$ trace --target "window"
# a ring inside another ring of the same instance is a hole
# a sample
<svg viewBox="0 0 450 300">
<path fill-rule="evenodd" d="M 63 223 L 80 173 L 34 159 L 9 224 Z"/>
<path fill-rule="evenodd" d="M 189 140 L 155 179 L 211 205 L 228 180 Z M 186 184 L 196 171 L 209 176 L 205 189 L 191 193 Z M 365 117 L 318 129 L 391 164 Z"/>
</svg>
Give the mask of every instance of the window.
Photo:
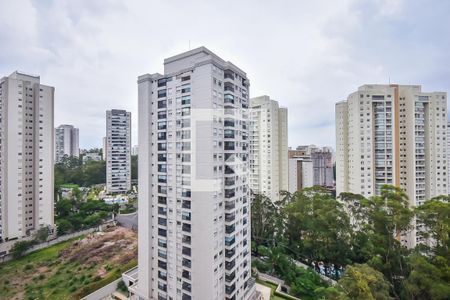
<svg viewBox="0 0 450 300">
<path fill-rule="evenodd" d="M 166 132 L 158 132 L 158 140 L 166 140 Z"/>
<path fill-rule="evenodd" d="M 190 84 L 185 84 L 181 86 L 181 93 L 186 93 L 191 91 Z"/>
<path fill-rule="evenodd" d="M 161 111 L 159 112 L 158 113 L 158 119 L 164 119 L 168 116 L 167 115 L 166 111 Z"/>
<path fill-rule="evenodd" d="M 165 121 L 159 121 L 158 124 L 158 130 L 163 130 L 167 128 L 167 122 Z"/>
<path fill-rule="evenodd" d="M 158 98 L 162 98 L 167 96 L 167 90 L 165 89 L 163 90 L 158 90 Z"/>
</svg>

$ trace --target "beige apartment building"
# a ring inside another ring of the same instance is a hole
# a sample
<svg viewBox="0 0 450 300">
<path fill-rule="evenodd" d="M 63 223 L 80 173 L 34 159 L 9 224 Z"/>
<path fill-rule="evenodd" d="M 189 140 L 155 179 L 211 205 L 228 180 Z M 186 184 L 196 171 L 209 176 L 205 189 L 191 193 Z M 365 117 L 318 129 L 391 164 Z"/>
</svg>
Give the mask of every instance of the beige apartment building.
<svg viewBox="0 0 450 300">
<path fill-rule="evenodd" d="M 447 96 L 445 92 L 435 92 L 427 93 L 422 91 L 420 85 L 363 85 L 355 92 L 349 95 L 348 100 L 336 103 L 336 180 L 337 196 L 342 192 L 349 192 L 361 194 L 367 197 L 380 194 L 381 185 L 390 184 L 400 187 L 405 190 L 410 200 L 410 206 L 416 206 L 437 195 L 447 194 L 448 188 L 448 165 L 446 135 L 447 137 Z M 416 235 L 416 230 L 422 230 L 421 225 L 417 224 L 416 228 L 402 241 L 412 248 L 417 242 L 421 242 Z"/>
<path fill-rule="evenodd" d="M 200 47 L 164 60 L 164 74 L 146 74 L 138 77 L 139 129 L 139 230 L 138 282 L 130 288 L 135 299 L 229 300 L 234 299 L 252 299 L 255 281 L 251 278 L 250 228 L 249 147 L 249 82 L 245 72 L 233 64 L 219 57 L 205 47 Z"/>
<path fill-rule="evenodd" d="M 41 227 L 54 225 L 54 175 L 53 171 L 54 155 L 54 87 L 40 84 L 40 77 L 21 73 L 16 71 L 9 76 L 0 79 L 0 242 L 27 236 Z"/>
<path fill-rule="evenodd" d="M 270 198 L 273 202 L 280 200 L 280 191 L 288 191 L 288 159 L 287 155 L 288 147 L 287 121 L 288 117 L 287 108 L 280 107 L 277 101 L 273 100 L 268 96 L 262 96 L 250 99 L 250 106 L 251 110 L 250 115 L 251 120 L 250 133 L 250 168 L 251 172 L 250 179 L 250 185 L 253 192 L 263 194 Z"/>
</svg>

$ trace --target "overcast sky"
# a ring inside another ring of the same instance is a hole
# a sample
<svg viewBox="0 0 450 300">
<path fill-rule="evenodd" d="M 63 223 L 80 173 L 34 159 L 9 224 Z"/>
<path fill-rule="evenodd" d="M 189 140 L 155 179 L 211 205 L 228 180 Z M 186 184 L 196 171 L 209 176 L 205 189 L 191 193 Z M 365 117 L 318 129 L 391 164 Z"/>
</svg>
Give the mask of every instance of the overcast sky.
<svg viewBox="0 0 450 300">
<path fill-rule="evenodd" d="M 133 117 L 133 144 L 137 144 L 137 76 L 146 73 L 163 72 L 163 59 L 195 47 L 205 46 L 224 59 L 232 62 L 248 73 L 251 82 L 250 97 L 267 94 L 289 109 L 289 146 L 303 144 L 334 145 L 334 104 L 366 83 L 390 83 L 409 84 L 422 84 L 424 91 L 450 91 L 450 1 L 393 0 L 267 1 L 187 1 L 51 0 L 0 0 L 0 76 L 7 75 L 17 70 L 40 75 L 42 83 L 55 87 L 55 125 L 72 124 L 80 128 L 80 148 L 100 147 L 105 130 L 105 110 L 113 108 L 131 110 Z"/>
</svg>

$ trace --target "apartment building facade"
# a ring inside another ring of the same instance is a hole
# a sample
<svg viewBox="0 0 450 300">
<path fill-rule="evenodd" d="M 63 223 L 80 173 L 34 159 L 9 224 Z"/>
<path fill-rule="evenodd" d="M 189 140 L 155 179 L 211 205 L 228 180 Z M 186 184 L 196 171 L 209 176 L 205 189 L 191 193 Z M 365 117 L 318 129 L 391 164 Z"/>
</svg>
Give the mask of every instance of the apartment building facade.
<svg viewBox="0 0 450 300">
<path fill-rule="evenodd" d="M 77 157 L 78 159 L 80 153 L 79 148 L 79 129 L 71 125 L 64 125 L 66 124 L 58 126 L 55 130 L 55 161 L 60 162 L 65 157 Z"/>
<path fill-rule="evenodd" d="M 138 299 L 250 299 L 254 289 L 254 282 L 251 278 L 250 228 L 249 149 L 249 119 L 247 111 L 249 103 L 249 82 L 244 71 L 229 62 L 225 61 L 206 48 L 202 47 L 165 59 L 164 74 L 145 74 L 138 78 L 139 118 L 139 233 L 138 283 L 131 289 Z"/>
<path fill-rule="evenodd" d="M 131 113 L 124 110 L 111 109 L 106 112 L 106 152 L 106 158 L 107 180 L 106 185 L 107 193 L 125 193 L 131 189 Z"/>
<path fill-rule="evenodd" d="M 314 186 L 314 171 L 313 162 L 310 155 L 307 151 L 299 150 L 288 150 L 288 192 L 293 193 L 299 191 L 305 188 Z"/>
<path fill-rule="evenodd" d="M 253 192 L 263 194 L 268 197 L 273 201 L 280 201 L 280 191 L 288 191 L 288 159 L 287 155 L 288 147 L 287 121 L 288 117 L 287 108 L 280 107 L 277 101 L 273 100 L 268 96 L 261 96 L 250 99 L 250 105 L 251 111 L 250 116 L 251 120 L 250 133 L 250 168 L 251 172 L 250 179 L 250 185 Z"/>
<path fill-rule="evenodd" d="M 54 157 L 54 87 L 42 85 L 39 76 L 29 75 L 17 71 L 8 76 L 0 79 L 0 242 L 27 236 L 42 227 L 47 226 L 53 227 L 54 223 L 53 213 L 54 187 L 54 175 L 53 171 Z"/>
<path fill-rule="evenodd" d="M 358 193 L 368 197 L 379 194 L 382 185 L 389 184 L 401 187 L 408 195 L 411 206 L 416 206 L 435 196 L 448 193 L 448 165 L 446 135 L 447 137 L 447 95 L 443 92 L 426 93 L 421 91 L 421 86 L 415 85 L 364 85 L 355 92 L 349 95 L 347 101 L 343 101 L 336 104 L 336 157 L 337 179 L 337 196 L 342 192 Z M 417 242 L 421 242 L 416 235 L 416 229 L 420 230 L 421 225 L 417 224 L 416 228 L 407 239 L 402 241 L 412 248 Z"/>
</svg>

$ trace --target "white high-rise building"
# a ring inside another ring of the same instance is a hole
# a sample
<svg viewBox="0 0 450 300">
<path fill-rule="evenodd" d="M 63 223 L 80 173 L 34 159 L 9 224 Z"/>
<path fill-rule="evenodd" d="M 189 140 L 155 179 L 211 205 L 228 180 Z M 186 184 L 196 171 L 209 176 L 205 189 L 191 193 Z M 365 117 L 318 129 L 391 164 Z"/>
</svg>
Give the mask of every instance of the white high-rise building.
<svg viewBox="0 0 450 300">
<path fill-rule="evenodd" d="M 448 121 L 447 124 L 447 141 L 446 139 L 447 145 L 447 155 L 450 155 L 450 121 Z M 450 159 L 447 159 L 447 173 L 448 179 L 447 186 L 448 190 L 447 194 L 449 194 L 450 196 Z"/>
<path fill-rule="evenodd" d="M 288 167 L 289 165 L 289 177 L 288 192 L 292 193 L 303 190 L 303 188 L 312 187 L 314 186 L 314 173 L 313 162 L 309 156 L 305 155 L 297 156 L 293 155 L 289 157 Z"/>
<path fill-rule="evenodd" d="M 54 226 L 53 212 L 54 188 L 54 175 L 53 170 L 54 150 L 54 87 L 40 85 L 40 77 L 20 73 L 16 71 L 9 76 L 0 79 L 0 242 L 8 239 L 21 238 L 44 226 Z"/>
<path fill-rule="evenodd" d="M 358 193 L 367 196 L 378 195 L 383 184 L 390 184 L 400 187 L 405 190 L 410 200 L 410 206 L 416 206 L 437 195 L 447 194 L 448 188 L 448 165 L 446 135 L 447 137 L 447 95 L 443 92 L 423 93 L 419 85 L 364 85 L 355 92 L 349 95 L 347 101 L 343 101 L 336 104 L 336 142 L 337 196 L 342 192 Z M 419 240 L 414 230 L 406 242 L 412 248 Z"/>
<path fill-rule="evenodd" d="M 254 282 L 251 278 L 250 227 L 249 153 L 248 104 L 249 83 L 246 73 L 233 64 L 222 59 L 204 47 L 189 51 L 164 60 L 164 74 L 145 74 L 138 78 L 139 121 L 139 227 L 138 282 L 131 289 L 136 299 L 193 299 L 197 300 L 250 299 L 254 289 Z"/>
<path fill-rule="evenodd" d="M 59 125 L 55 130 L 55 148 L 56 162 L 60 162 L 64 157 L 79 157 L 79 129 L 71 125 Z"/>
<path fill-rule="evenodd" d="M 265 195 L 273 201 L 280 201 L 280 191 L 288 191 L 288 154 L 287 117 L 287 108 L 280 107 L 277 101 L 271 100 L 269 96 L 262 96 L 250 99 L 251 114 L 250 161 L 250 168 L 251 172 L 250 185 L 254 193 L 260 193 Z"/>
<path fill-rule="evenodd" d="M 124 110 L 118 110 L 115 109 L 106 111 L 106 159 L 107 181 L 106 185 L 107 193 L 125 193 L 131 189 L 131 113 Z"/>
</svg>

